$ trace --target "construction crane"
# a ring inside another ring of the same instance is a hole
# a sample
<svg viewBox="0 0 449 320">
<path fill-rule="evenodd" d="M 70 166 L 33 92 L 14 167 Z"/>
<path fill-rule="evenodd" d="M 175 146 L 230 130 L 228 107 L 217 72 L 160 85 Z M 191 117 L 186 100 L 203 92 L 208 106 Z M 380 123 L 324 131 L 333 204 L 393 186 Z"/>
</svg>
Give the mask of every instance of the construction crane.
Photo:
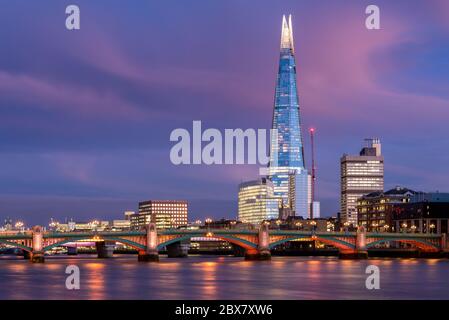
<svg viewBox="0 0 449 320">
<path fill-rule="evenodd" d="M 314 208 L 315 194 L 315 188 L 316 172 L 315 161 L 314 140 L 315 128 L 310 128 L 309 132 L 310 132 L 311 145 L 312 165 L 311 172 L 312 170 L 311 185 L 311 199 L 310 218 L 312 219 L 314 218 L 314 214 L 313 210 Z"/>
</svg>

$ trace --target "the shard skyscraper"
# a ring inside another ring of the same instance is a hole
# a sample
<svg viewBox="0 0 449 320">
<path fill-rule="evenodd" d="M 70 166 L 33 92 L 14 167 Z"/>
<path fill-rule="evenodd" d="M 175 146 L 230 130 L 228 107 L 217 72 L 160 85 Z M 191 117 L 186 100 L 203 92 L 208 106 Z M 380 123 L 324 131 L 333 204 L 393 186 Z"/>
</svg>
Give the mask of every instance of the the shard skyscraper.
<svg viewBox="0 0 449 320">
<path fill-rule="evenodd" d="M 285 208 L 290 208 L 295 211 L 297 216 L 309 217 L 310 198 L 309 186 L 310 178 L 305 167 L 304 159 L 303 140 L 301 130 L 301 123 L 299 99 L 297 89 L 297 75 L 292 27 L 291 14 L 287 20 L 284 14 L 282 22 L 282 29 L 280 49 L 280 56 L 275 93 L 272 128 L 275 133 L 271 137 L 270 160 L 268 171 L 269 177 L 273 183 L 275 196 L 282 198 L 282 203 Z"/>
</svg>

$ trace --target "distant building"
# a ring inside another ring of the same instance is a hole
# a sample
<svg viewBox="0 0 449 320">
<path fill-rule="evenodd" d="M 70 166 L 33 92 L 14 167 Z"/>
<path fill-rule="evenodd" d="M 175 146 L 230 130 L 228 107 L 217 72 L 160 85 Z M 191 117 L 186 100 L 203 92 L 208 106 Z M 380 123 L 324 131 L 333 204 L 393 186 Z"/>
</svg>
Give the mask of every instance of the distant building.
<svg viewBox="0 0 449 320">
<path fill-rule="evenodd" d="M 156 224 L 156 229 L 165 229 L 176 228 L 182 226 L 186 226 L 188 223 L 188 202 L 183 200 L 150 200 L 139 203 L 139 213 L 130 216 L 131 224 L 131 228 L 138 229 L 145 226 L 151 222 Z"/>
<path fill-rule="evenodd" d="M 68 221 L 70 222 L 64 223 L 58 223 L 56 227 L 56 230 L 60 232 L 84 231 L 103 231 L 109 229 L 111 225 L 109 221 L 99 221 L 97 220 L 89 222 L 76 222 L 72 220 Z"/>
<path fill-rule="evenodd" d="M 384 185 L 384 159 L 381 153 L 381 147 L 380 140 L 376 139 L 366 139 L 366 145 L 360 152 L 359 156 L 351 155 L 343 155 L 340 161 L 341 167 L 341 223 L 348 222 L 353 225 L 357 225 L 357 199 L 366 194 L 376 191 L 383 191 Z"/>
<path fill-rule="evenodd" d="M 113 229 L 124 230 L 130 229 L 131 225 L 131 220 L 113 220 L 112 223 L 112 227 Z"/>
<path fill-rule="evenodd" d="M 407 203 L 395 204 L 392 217 L 396 232 L 409 232 L 432 233 L 449 233 L 449 193 L 428 193 L 424 194 L 420 193 L 411 197 L 410 202 Z"/>
<path fill-rule="evenodd" d="M 288 205 L 295 213 L 295 216 L 299 216 L 307 219 L 310 215 L 311 187 L 311 177 L 306 169 L 292 171 L 289 175 L 289 180 L 288 187 L 289 185 L 288 200 L 289 200 Z"/>
<path fill-rule="evenodd" d="M 411 202 L 449 202 L 449 193 L 432 192 L 426 193 L 421 192 L 414 194 L 411 198 Z"/>
<path fill-rule="evenodd" d="M 251 229 L 253 226 L 247 223 L 244 223 L 240 221 L 232 219 L 225 219 L 223 218 L 219 220 L 212 220 L 211 222 L 204 224 L 206 225 L 201 226 L 201 228 L 220 229 Z"/>
<path fill-rule="evenodd" d="M 401 204 L 410 202 L 411 197 L 417 194 L 415 191 L 399 186 L 385 192 L 379 191 L 370 193 L 359 198 L 357 202 L 358 225 L 365 227 L 368 232 L 389 231 L 394 230 L 395 226 L 393 223 L 393 212 L 396 204 Z"/>
<path fill-rule="evenodd" d="M 318 201 L 313 201 L 312 205 L 313 211 L 313 216 L 314 220 L 315 218 L 317 219 L 321 217 L 320 206 L 320 202 Z M 310 219 L 310 214 L 309 217 Z"/>
<path fill-rule="evenodd" d="M 5 231 L 9 231 L 13 229 L 13 226 L 12 219 L 8 217 L 4 220 L 3 228 Z"/>
<path fill-rule="evenodd" d="M 312 192 L 313 186 L 312 188 L 313 179 L 312 174 L 309 173 L 308 178 L 308 214 L 307 216 L 309 219 L 320 218 L 320 202 L 312 199 Z"/>
<path fill-rule="evenodd" d="M 242 183 L 239 185 L 238 200 L 238 219 L 245 223 L 259 224 L 265 220 L 273 219 L 277 219 L 279 214 L 279 209 L 281 201 L 280 198 L 274 197 L 274 189 L 273 184 L 268 178 L 260 178 L 262 179 Z"/>
<path fill-rule="evenodd" d="M 285 220 L 289 218 L 290 217 L 294 217 L 295 215 L 295 213 L 291 208 L 287 207 L 282 207 L 280 208 L 279 209 L 279 214 L 278 218 L 282 220 Z"/>
<path fill-rule="evenodd" d="M 135 214 L 135 211 L 126 211 L 125 210 L 124 215 L 125 220 L 131 220 L 131 216 Z"/>
</svg>

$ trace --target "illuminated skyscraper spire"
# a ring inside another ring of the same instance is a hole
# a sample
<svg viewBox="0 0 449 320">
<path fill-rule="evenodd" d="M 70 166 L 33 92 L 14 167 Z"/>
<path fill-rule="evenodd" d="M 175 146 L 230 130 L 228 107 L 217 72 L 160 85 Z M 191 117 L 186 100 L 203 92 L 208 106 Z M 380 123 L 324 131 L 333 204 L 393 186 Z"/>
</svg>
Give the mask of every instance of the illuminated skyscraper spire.
<svg viewBox="0 0 449 320">
<path fill-rule="evenodd" d="M 296 210 L 301 210 L 300 215 L 307 216 L 307 202 L 307 179 L 308 179 L 304 164 L 303 143 L 301 131 L 299 100 L 297 89 L 296 69 L 291 14 L 287 20 L 284 14 L 282 21 L 282 25 L 279 66 L 276 85 L 272 127 L 276 133 L 271 138 L 269 177 L 273 182 L 275 195 L 281 197 L 285 206 L 296 207 Z M 293 191 L 292 183 L 289 184 L 289 180 L 291 181 L 299 181 L 294 191 L 296 195 L 294 200 L 289 196 Z M 299 204 L 302 209 L 297 209 Z M 295 176 L 293 180 L 291 175 Z M 295 201 L 294 205 L 291 201 Z"/>
<path fill-rule="evenodd" d="M 289 17 L 288 24 L 285 15 L 283 15 L 282 27 L 281 40 L 281 44 L 280 48 L 283 49 L 291 49 L 292 53 L 294 52 L 294 45 L 293 41 L 292 24 L 291 15 L 289 15 Z"/>
</svg>

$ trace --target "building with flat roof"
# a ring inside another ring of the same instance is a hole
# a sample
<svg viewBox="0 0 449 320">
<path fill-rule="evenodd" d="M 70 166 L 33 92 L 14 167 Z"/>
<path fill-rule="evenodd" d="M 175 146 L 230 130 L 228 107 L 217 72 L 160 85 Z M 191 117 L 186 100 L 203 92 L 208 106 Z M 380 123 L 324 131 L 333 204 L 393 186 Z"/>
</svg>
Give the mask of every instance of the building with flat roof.
<svg viewBox="0 0 449 320">
<path fill-rule="evenodd" d="M 311 176 L 309 175 L 307 170 L 304 169 L 300 170 L 295 170 L 289 174 L 289 182 L 288 207 L 291 208 L 295 216 L 300 216 L 305 219 L 310 216 L 310 208 L 311 194 L 310 190 Z"/>
<path fill-rule="evenodd" d="M 113 219 L 111 228 L 113 229 L 120 230 L 126 230 L 131 228 L 131 221 L 129 220 L 114 220 Z"/>
<path fill-rule="evenodd" d="M 432 233 L 436 233 L 440 234 L 449 232 L 449 193 L 436 193 L 418 193 L 411 197 L 410 202 L 398 204 L 394 205 L 394 209 L 392 214 L 392 218 L 396 232 L 409 232 Z"/>
<path fill-rule="evenodd" d="M 274 196 L 274 189 L 273 184 L 268 178 L 260 178 L 262 179 L 242 183 L 239 185 L 238 200 L 238 219 L 244 223 L 259 224 L 265 220 L 273 219 L 277 219 L 279 215 L 279 208 L 281 204 L 281 199 Z"/>
<path fill-rule="evenodd" d="M 132 215 L 136 214 L 135 213 L 135 211 L 128 211 L 130 210 L 124 212 L 124 216 L 125 220 L 130 220 Z"/>
<path fill-rule="evenodd" d="M 353 225 L 357 225 L 357 199 L 369 193 L 377 191 L 382 192 L 384 188 L 384 159 L 381 153 L 381 145 L 379 139 L 365 139 L 366 144 L 361 150 L 359 155 L 345 155 L 340 159 L 341 175 L 341 196 L 340 200 L 341 210 L 341 222 Z"/>
<path fill-rule="evenodd" d="M 149 200 L 147 201 L 139 202 L 139 213 L 130 216 L 131 224 L 131 228 L 138 229 L 143 227 L 150 223 L 155 223 L 157 229 L 170 229 L 188 225 L 188 202 L 184 200 Z"/>
</svg>

